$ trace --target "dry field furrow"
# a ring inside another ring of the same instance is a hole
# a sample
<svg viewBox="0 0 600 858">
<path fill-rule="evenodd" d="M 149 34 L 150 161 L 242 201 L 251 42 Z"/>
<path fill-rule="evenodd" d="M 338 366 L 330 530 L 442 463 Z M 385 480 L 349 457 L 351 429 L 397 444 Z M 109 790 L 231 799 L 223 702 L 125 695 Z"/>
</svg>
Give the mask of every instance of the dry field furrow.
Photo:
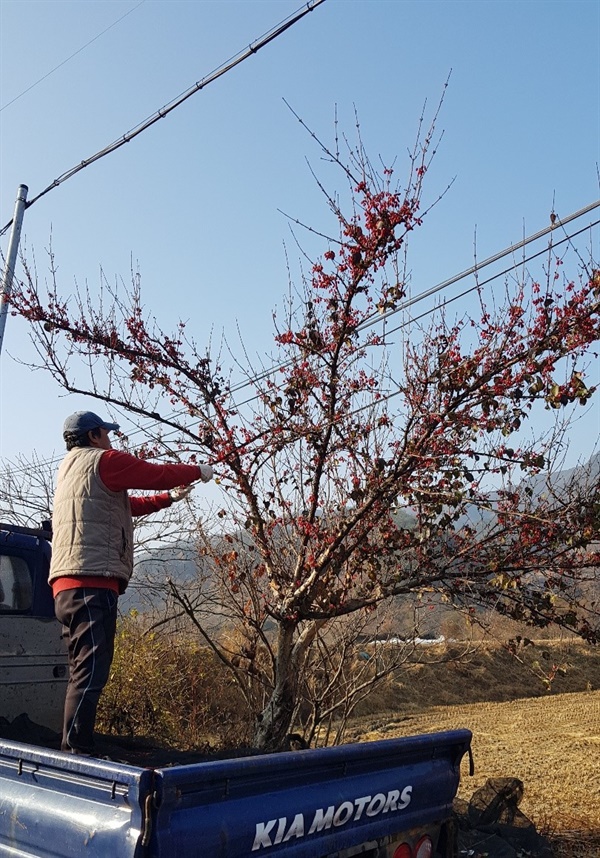
<svg viewBox="0 0 600 858">
<path fill-rule="evenodd" d="M 396 720 L 392 717 L 386 724 L 381 719 L 369 729 L 360 731 L 360 740 L 371 740 L 467 727 L 473 732 L 474 778 L 468 776 L 468 762 L 464 761 L 459 796 L 466 799 L 490 777 L 517 777 L 524 782 L 524 794 L 521 809 L 539 828 L 554 831 L 581 830 L 600 834 L 600 691 L 594 691 L 524 699 L 503 703 L 484 703 L 447 707 L 435 707 L 422 714 Z"/>
</svg>

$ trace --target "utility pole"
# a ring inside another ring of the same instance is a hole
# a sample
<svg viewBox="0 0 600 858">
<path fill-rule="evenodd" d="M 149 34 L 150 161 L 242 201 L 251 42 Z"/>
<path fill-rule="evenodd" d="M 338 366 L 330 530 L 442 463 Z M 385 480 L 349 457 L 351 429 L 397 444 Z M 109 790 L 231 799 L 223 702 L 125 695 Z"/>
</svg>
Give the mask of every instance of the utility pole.
<svg viewBox="0 0 600 858">
<path fill-rule="evenodd" d="M 26 205 L 28 186 L 21 184 L 18 189 L 5 267 L 2 279 L 2 287 L 0 293 L 0 354 L 1 354 L 8 308 L 19 244 L 23 216 Z"/>
</svg>

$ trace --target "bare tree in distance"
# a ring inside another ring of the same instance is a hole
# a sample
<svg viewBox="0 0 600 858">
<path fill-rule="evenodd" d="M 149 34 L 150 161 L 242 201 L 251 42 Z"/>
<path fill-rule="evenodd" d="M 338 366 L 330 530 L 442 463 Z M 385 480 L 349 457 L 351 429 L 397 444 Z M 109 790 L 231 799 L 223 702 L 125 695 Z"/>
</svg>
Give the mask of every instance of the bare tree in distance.
<svg viewBox="0 0 600 858">
<path fill-rule="evenodd" d="M 585 596 L 586 581 L 599 561 L 593 546 L 600 510 L 597 484 L 570 483 L 554 493 L 551 478 L 557 454 L 568 441 L 568 414 L 589 401 L 595 390 L 585 384 L 585 368 L 599 335 L 600 271 L 569 246 L 559 254 L 551 245 L 538 277 L 517 267 L 499 295 L 477 288 L 478 312 L 452 318 L 444 306 L 418 321 L 400 313 L 407 292 L 406 241 L 424 218 L 423 183 L 434 152 L 434 121 L 409 153 L 407 179 L 400 185 L 394 168 L 372 164 L 358 136 L 356 145 L 330 148 L 313 137 L 323 159 L 340 172 L 344 193 L 330 194 L 320 182 L 334 225 L 329 236 L 310 230 L 310 243 L 320 240 L 324 248 L 317 258 L 304 257 L 305 273 L 291 291 L 285 318 L 276 319 L 277 371 L 263 373 L 247 365 L 245 390 L 233 390 L 233 370 L 242 364 L 198 345 L 183 321 L 168 335 L 143 305 L 138 274 L 127 291 L 104 285 L 98 296 L 85 289 L 71 298 L 60 286 L 53 261 L 49 286 L 43 289 L 29 270 L 13 296 L 13 311 L 28 319 L 41 362 L 65 390 L 91 395 L 114 407 L 153 422 L 155 438 L 138 449 L 139 456 L 210 457 L 220 476 L 222 503 L 216 512 L 217 530 L 199 536 L 222 587 L 228 612 L 234 606 L 245 653 L 229 651 L 218 641 L 211 642 L 243 683 L 253 680 L 254 744 L 265 751 L 285 747 L 317 669 L 325 685 L 340 663 L 314 654 L 332 652 L 337 629 L 345 622 L 362 622 L 396 596 L 426 592 L 472 613 L 484 606 L 540 628 L 554 623 L 594 643 L 599 639 L 598 607 Z M 172 595 L 204 634 L 203 621 L 191 595 L 175 588 Z M 375 320 L 396 310 L 403 329 L 395 336 Z M 530 481 L 542 475 L 550 489 L 537 492 Z M 324 706 L 326 694 L 313 693 Z M 547 416 L 558 418 L 543 429 Z"/>
<path fill-rule="evenodd" d="M 34 453 L 30 460 L 24 455 L 18 455 L 14 461 L 3 461 L 0 483 L 0 522 L 39 529 L 44 521 L 49 521 L 51 517 L 52 501 L 54 490 L 54 467 L 52 461 L 43 460 Z"/>
</svg>

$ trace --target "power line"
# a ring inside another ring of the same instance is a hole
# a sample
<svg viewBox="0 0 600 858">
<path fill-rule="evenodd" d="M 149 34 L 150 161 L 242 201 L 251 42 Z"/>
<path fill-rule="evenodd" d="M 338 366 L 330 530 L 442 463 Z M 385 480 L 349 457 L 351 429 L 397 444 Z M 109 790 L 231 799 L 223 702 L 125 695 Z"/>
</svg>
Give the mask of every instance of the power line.
<svg viewBox="0 0 600 858">
<path fill-rule="evenodd" d="M 408 300 L 394 310 L 365 321 L 358 329 L 369 327 L 394 315 L 410 307 L 452 285 L 477 273 L 489 265 L 513 253 L 517 250 L 545 236 L 559 225 L 541 230 L 497 253 L 478 264 L 446 280 Z M 425 311 L 421 315 L 405 321 L 393 329 L 386 331 L 386 335 L 392 334 L 413 323 L 447 306 L 483 286 L 487 285 L 514 270 L 514 265 L 510 266 L 441 303 Z M 289 360 L 232 387 L 229 392 L 233 394 L 253 385 L 260 381 L 293 364 L 293 360 Z M 56 464 L 62 460 L 62 456 L 53 458 L 10 470 L 13 474 L 26 473 L 35 469 Z M 558 247 L 572 240 L 579 235 L 600 224 L 600 220 L 596 220 L 553 243 L 552 247 Z M 560 226 L 568 223 L 588 213 L 600 205 L 599 200 L 570 215 L 561 221 Z M 549 251 L 546 247 L 521 260 L 520 264 L 526 264 Z M 161 421 L 155 421 L 145 428 L 136 429 L 129 433 L 128 437 L 151 430 L 153 426 L 159 426 Z M 245 400 L 234 404 L 237 409 L 257 399 L 257 394 Z M 380 402 L 387 401 L 401 392 L 397 391 L 381 397 Z M 349 416 L 359 413 L 369 406 L 361 406 Z M 5 475 L 9 469 L 4 468 Z M 184 412 L 176 412 L 174 416 Z"/>
<path fill-rule="evenodd" d="M 408 325 L 426 317 L 438 309 L 444 308 L 448 306 L 452 303 L 501 277 L 505 276 L 514 270 L 515 266 L 511 265 L 485 280 L 481 281 L 457 294 L 433 308 L 422 313 L 421 315 L 413 317 L 394 328 L 386 330 L 386 336 L 395 333 Z M 585 232 L 599 225 L 600 221 L 599 219 L 588 224 L 584 227 L 557 241 L 552 246 L 552 248 L 558 247 L 565 243 L 572 241 L 572 239 Z M 547 254 L 548 248 L 542 249 L 521 260 L 520 265 L 528 263 L 540 256 Z M 416 298 L 406 302 L 405 307 L 407 308 L 423 298 L 432 294 L 431 291 L 428 293 L 423 293 Z M 465 276 L 470 273 L 466 271 Z"/>
<path fill-rule="evenodd" d="M 477 263 L 468 269 L 442 282 L 419 296 L 418 301 L 431 296 L 467 277 L 475 274 L 484 268 L 510 255 L 545 236 L 555 232 L 557 228 L 565 225 L 589 213 L 600 206 L 600 199 L 557 221 L 547 227 L 529 236 L 486 259 L 481 263 Z M 384 320 L 410 306 L 410 301 L 400 306 L 383 314 L 374 314 L 371 319 L 377 316 L 377 320 Z M 366 320 L 361 327 L 366 327 L 372 324 L 371 320 Z"/>
<path fill-rule="evenodd" d="M 76 51 L 32 84 L 4 105 L 0 107 L 0 112 L 14 103 L 34 88 L 75 57 L 105 34 L 128 16 L 138 9 L 147 0 L 140 0 L 136 6 L 131 9 L 115 21 Z"/>
<path fill-rule="evenodd" d="M 545 236 L 555 231 L 558 227 L 563 226 L 589 213 L 600 206 L 599 199 L 549 226 L 504 249 L 463 271 L 439 283 L 433 287 L 404 302 L 384 313 L 374 313 L 357 327 L 357 331 L 362 331 L 403 311 L 425 299 L 434 295 L 468 277 L 478 273 L 493 263 L 497 262 Z M 288 367 L 294 362 L 290 359 L 258 374 L 249 380 L 231 388 L 231 393 L 237 392 L 252 384 L 265 379 Z M 555 246 L 561 244 L 582 232 L 596 225 L 597 222 L 588 225 L 572 235 L 555 243 Z M 532 259 L 539 254 L 535 254 Z"/>
<path fill-rule="evenodd" d="M 164 118 L 190 97 L 225 74 L 257 52 L 278 37 L 324 1 L 325 0 L 310 0 L 302 8 L 274 27 L 250 45 L 203 78 L 187 90 L 142 122 L 110 144 L 57 177 L 52 183 L 25 204 L 27 209 L 49 192 L 91 164 L 110 154 L 132 140 L 160 120 Z M 12 218 L 0 231 L 0 236 L 4 234 L 12 224 Z"/>
<path fill-rule="evenodd" d="M 365 329 L 415 305 L 421 301 L 458 282 L 480 271 L 485 266 L 501 259 L 512 251 L 517 246 L 523 247 L 524 243 L 520 243 L 490 258 L 480 265 L 467 270 L 431 288 L 404 302 L 396 308 L 375 318 L 372 317 L 358 326 L 357 330 Z M 430 308 L 419 315 L 404 321 L 394 328 L 385 330 L 386 337 L 446 307 L 482 287 L 489 284 L 514 270 L 516 266 L 512 265 L 448 299 Z M 289 366 L 295 362 L 291 359 L 286 362 L 249 380 L 231 388 L 231 393 L 237 392 L 246 388 Z M 554 248 L 571 241 L 579 235 L 600 224 L 600 220 L 597 220 L 555 242 L 552 246 Z M 549 248 L 544 248 L 521 260 L 520 264 L 526 264 L 547 253 Z M 237 408 L 241 407 L 257 399 L 259 395 L 255 395 L 243 401 L 235 404 Z M 531 238 L 538 238 L 547 232 L 545 230 Z M 600 201 L 593 206 L 600 205 Z M 523 242 L 529 243 L 528 239 Z"/>
</svg>

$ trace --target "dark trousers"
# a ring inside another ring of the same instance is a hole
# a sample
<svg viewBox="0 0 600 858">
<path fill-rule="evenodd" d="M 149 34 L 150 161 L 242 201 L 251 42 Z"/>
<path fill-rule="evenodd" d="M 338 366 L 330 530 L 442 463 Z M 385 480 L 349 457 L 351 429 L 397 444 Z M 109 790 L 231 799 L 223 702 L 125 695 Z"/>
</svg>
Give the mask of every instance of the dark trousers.
<svg viewBox="0 0 600 858">
<path fill-rule="evenodd" d="M 101 693 L 109 677 L 114 651 L 118 596 L 113 590 L 92 588 L 75 588 L 58 593 L 55 600 L 55 610 L 57 618 L 63 625 L 63 637 L 68 644 L 69 676 L 65 701 L 62 746 L 63 751 L 78 753 L 93 753 L 96 710 Z"/>
</svg>

